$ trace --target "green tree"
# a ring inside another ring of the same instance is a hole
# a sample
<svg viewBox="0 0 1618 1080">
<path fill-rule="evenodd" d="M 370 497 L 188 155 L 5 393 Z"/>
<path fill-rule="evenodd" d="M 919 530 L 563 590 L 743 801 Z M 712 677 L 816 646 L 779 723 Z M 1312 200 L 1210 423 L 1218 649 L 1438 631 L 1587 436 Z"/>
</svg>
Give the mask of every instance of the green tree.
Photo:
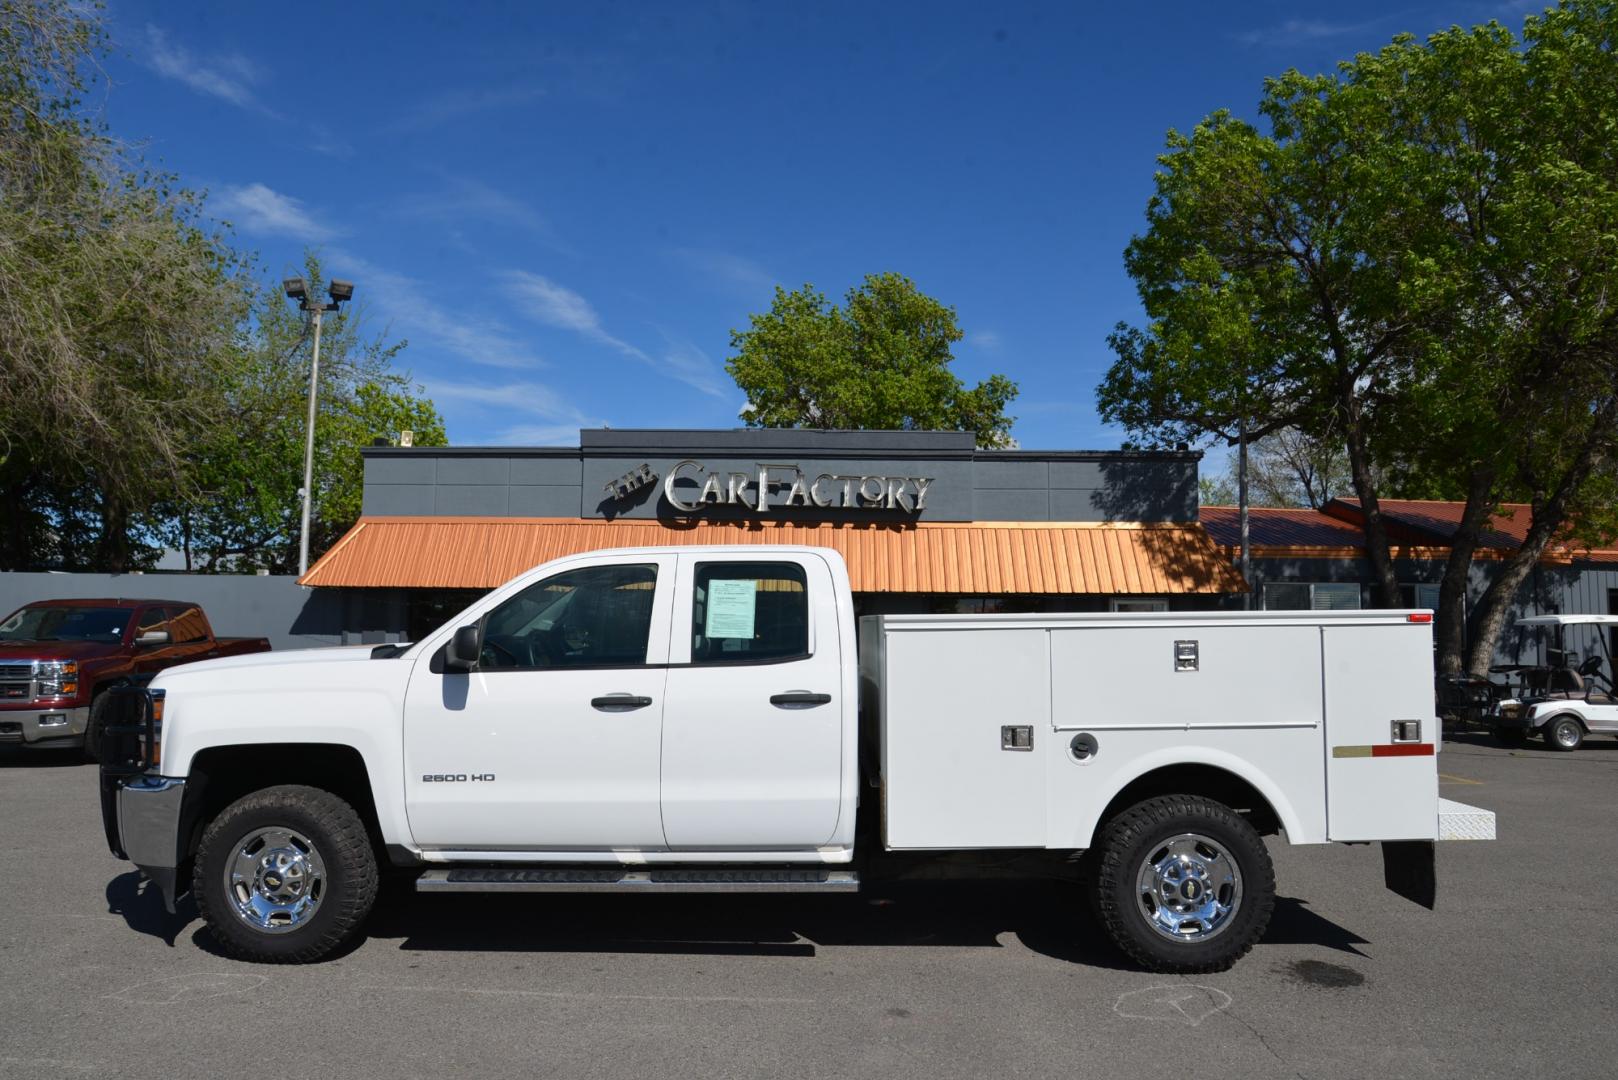
<svg viewBox="0 0 1618 1080">
<path fill-rule="evenodd" d="M 98 6 L 67 0 L 3 0 L 0 4 L 0 504 L 0 570 L 47 566 L 125 570 L 148 563 L 160 552 L 144 540 L 152 525 L 148 510 L 162 496 L 184 486 L 187 450 L 220 423 L 221 387 L 234 331 L 246 309 L 244 262 L 201 217 L 199 199 L 125 157 L 81 102 L 104 43 Z"/>
<path fill-rule="evenodd" d="M 1445 574 L 1437 629 L 1441 667 L 1461 667 L 1466 576 L 1478 540 L 1499 502 L 1523 497 L 1535 506 L 1528 541 L 1509 557 L 1477 608 L 1467 667 L 1486 668 L 1512 597 L 1549 542 L 1571 529 L 1592 536 L 1607 528 L 1608 508 L 1594 498 L 1618 432 L 1618 305 L 1614 269 L 1618 216 L 1611 141 L 1588 135 L 1618 124 L 1613 12 L 1608 4 L 1571 2 L 1527 22 L 1522 43 L 1497 24 L 1445 32 L 1420 43 L 1408 35 L 1325 76 L 1286 75 L 1267 81 L 1261 109 L 1268 133 L 1217 113 L 1188 137 L 1171 134 L 1144 233 L 1125 255 L 1150 321 L 1144 329 L 1121 327 L 1112 340 L 1119 356 L 1100 391 L 1103 413 L 1153 441 L 1224 434 L 1240 409 L 1258 433 L 1290 426 L 1319 441 L 1341 440 L 1366 521 L 1367 549 L 1379 604 L 1394 607 L 1399 599 L 1378 497 L 1401 486 L 1440 489 L 1467 502 Z"/>
<path fill-rule="evenodd" d="M 952 345 L 962 339 L 954 309 L 920 292 L 909 278 L 891 273 L 868 276 L 849 292 L 841 309 L 809 285 L 790 293 L 778 287 L 770 311 L 751 316 L 749 329 L 732 332 L 731 347 L 736 353 L 725 366 L 749 400 L 743 417 L 749 426 L 836 429 L 896 429 L 972 431 L 984 448 L 1009 446 L 1012 418 L 1004 412 L 1018 391 L 1015 383 L 998 373 L 969 389 L 951 370 Z"/>
<path fill-rule="evenodd" d="M 188 567 L 208 572 L 239 572 L 263 569 L 286 574 L 297 569 L 311 343 L 304 315 L 287 302 L 277 286 L 267 286 L 258 291 L 253 318 L 244 334 L 227 396 L 230 421 L 214 439 L 197 448 L 192 461 L 193 494 L 172 507 L 162 533 L 166 542 L 183 553 Z M 312 560 L 338 539 L 359 517 L 363 475 L 361 448 L 406 429 L 413 432 L 416 446 L 446 445 L 445 427 L 431 400 L 391 365 L 406 344 L 364 335 L 361 311 L 352 306 L 325 317 L 322 332 L 310 540 Z M 311 283 L 325 280 L 319 260 L 307 255 L 303 273 Z"/>
<path fill-rule="evenodd" d="M 1253 442 L 1249 448 L 1249 479 L 1251 504 L 1258 507 L 1319 509 L 1348 489 L 1346 455 L 1340 446 L 1311 438 L 1292 428 L 1283 428 Z M 1237 455 L 1233 450 L 1226 459 L 1224 474 L 1211 474 L 1198 479 L 1204 505 L 1226 505 L 1236 502 Z"/>
</svg>

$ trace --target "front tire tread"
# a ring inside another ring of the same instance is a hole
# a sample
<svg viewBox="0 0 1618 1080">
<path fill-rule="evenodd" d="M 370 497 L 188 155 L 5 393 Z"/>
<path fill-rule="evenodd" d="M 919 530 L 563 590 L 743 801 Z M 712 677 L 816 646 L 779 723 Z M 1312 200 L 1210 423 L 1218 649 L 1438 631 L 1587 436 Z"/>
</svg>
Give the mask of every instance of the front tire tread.
<svg viewBox="0 0 1618 1080">
<path fill-rule="evenodd" d="M 192 889 L 199 911 L 216 940 L 231 954 L 246 960 L 270 963 L 308 963 L 324 957 L 353 934 L 368 915 L 378 892 L 378 871 L 369 833 L 357 812 L 345 800 L 326 790 L 302 785 L 283 785 L 255 791 L 231 804 L 210 823 L 201 839 L 194 864 Z M 242 924 L 230 907 L 214 865 L 230 845 L 252 827 L 251 818 L 294 820 L 317 836 L 322 857 L 333 870 L 333 882 L 323 906 L 305 927 L 282 935 L 263 935 Z"/>
</svg>

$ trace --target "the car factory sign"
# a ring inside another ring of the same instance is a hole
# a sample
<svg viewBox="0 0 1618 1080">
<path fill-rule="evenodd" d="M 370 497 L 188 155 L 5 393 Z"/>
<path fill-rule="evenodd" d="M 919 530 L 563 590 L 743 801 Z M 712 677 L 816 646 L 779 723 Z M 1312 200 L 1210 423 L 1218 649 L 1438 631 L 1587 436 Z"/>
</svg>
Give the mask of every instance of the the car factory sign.
<svg viewBox="0 0 1618 1080">
<path fill-rule="evenodd" d="M 755 471 L 709 471 L 701 461 L 686 459 L 672 466 L 664 480 L 663 493 L 669 504 L 683 513 L 698 513 L 709 507 L 740 507 L 758 513 L 787 508 L 808 508 L 919 513 L 925 508 L 926 497 L 935 478 L 852 473 L 807 473 L 797 464 L 758 463 Z"/>
</svg>

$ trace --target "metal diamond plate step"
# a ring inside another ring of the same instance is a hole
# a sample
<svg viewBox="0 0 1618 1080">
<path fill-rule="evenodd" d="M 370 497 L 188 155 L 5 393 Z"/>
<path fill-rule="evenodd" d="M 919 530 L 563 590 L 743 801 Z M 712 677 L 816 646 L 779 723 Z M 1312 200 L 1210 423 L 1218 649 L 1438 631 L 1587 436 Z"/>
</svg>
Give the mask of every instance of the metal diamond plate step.
<svg viewBox="0 0 1618 1080">
<path fill-rule="evenodd" d="M 1442 841 L 1455 840 L 1492 840 L 1496 838 L 1496 817 L 1494 812 L 1440 797 L 1439 802 L 1439 826 L 1438 839 Z"/>
</svg>

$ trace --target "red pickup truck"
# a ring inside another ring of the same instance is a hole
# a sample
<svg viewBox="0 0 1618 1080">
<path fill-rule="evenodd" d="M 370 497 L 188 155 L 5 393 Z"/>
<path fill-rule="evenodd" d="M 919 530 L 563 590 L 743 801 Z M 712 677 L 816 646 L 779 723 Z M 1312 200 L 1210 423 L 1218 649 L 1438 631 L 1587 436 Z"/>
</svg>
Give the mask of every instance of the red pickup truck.
<svg viewBox="0 0 1618 1080">
<path fill-rule="evenodd" d="M 15 746 L 37 749 L 83 747 L 90 713 L 102 691 L 116 685 L 143 685 L 164 668 L 193 661 L 270 650 L 266 638 L 217 638 L 200 606 L 176 600 L 72 599 L 37 602 L 24 606 L 0 622 L 0 747 Z"/>
</svg>

